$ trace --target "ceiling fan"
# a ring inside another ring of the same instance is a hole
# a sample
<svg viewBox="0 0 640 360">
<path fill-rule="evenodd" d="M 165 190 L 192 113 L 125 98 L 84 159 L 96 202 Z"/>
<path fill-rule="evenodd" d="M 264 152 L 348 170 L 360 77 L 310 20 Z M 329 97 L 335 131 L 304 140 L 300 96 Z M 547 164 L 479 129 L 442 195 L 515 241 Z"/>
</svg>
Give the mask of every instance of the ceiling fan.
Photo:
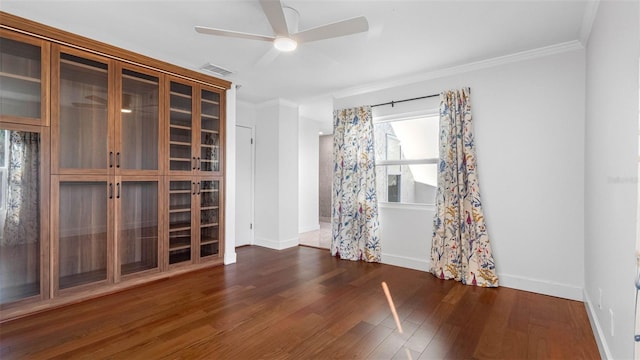
<svg viewBox="0 0 640 360">
<path fill-rule="evenodd" d="M 201 26 L 194 26 L 197 33 L 255 40 L 273 42 L 275 48 L 281 51 L 290 51 L 295 50 L 298 44 L 308 42 L 344 36 L 368 31 L 369 27 L 366 17 L 362 16 L 335 22 L 302 31 L 298 31 L 297 27 L 298 13 L 295 9 L 283 5 L 280 0 L 259 0 L 262 8 L 274 32 L 274 35 L 261 35 L 207 27 Z"/>
</svg>

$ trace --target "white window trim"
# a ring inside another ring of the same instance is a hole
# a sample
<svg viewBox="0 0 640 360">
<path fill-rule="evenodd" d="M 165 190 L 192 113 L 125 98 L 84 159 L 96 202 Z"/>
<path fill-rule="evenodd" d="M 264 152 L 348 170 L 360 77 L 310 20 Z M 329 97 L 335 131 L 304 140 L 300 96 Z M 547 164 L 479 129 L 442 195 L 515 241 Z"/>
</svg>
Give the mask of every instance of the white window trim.
<svg viewBox="0 0 640 360">
<path fill-rule="evenodd" d="M 435 117 L 439 116 L 439 109 L 437 108 L 430 109 L 396 114 L 378 116 L 374 115 L 372 123 L 376 124 L 410 120 L 427 117 Z M 378 203 L 380 208 L 408 209 L 421 210 L 435 210 L 435 202 L 431 204 L 380 201 Z M 376 160 L 375 166 L 404 165 L 418 165 L 439 164 L 439 158 L 423 158 L 425 159 L 395 160 Z"/>
</svg>

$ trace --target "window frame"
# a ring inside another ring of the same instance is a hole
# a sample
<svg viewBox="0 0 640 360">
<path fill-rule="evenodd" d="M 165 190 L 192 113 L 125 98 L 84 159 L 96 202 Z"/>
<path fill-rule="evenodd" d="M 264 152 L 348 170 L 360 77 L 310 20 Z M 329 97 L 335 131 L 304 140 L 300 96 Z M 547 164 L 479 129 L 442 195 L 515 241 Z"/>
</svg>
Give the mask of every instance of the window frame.
<svg viewBox="0 0 640 360">
<path fill-rule="evenodd" d="M 439 108 L 432 108 L 425 110 L 399 113 L 395 114 L 378 116 L 374 115 L 372 121 L 374 128 L 376 124 L 388 123 L 412 120 L 423 118 L 430 118 L 434 117 L 439 118 Z M 437 165 L 439 162 L 439 154 L 437 158 L 406 159 L 392 160 L 380 160 L 376 159 L 374 166 L 376 169 L 380 166 L 392 166 L 396 165 L 400 166 L 417 165 L 428 165 L 433 164 Z M 398 208 L 417 208 L 422 209 L 435 207 L 435 197 L 432 203 L 422 203 L 402 202 L 402 198 L 400 202 L 378 201 L 378 203 L 381 207 Z M 385 152 L 386 150 L 386 143 L 385 145 Z"/>
</svg>

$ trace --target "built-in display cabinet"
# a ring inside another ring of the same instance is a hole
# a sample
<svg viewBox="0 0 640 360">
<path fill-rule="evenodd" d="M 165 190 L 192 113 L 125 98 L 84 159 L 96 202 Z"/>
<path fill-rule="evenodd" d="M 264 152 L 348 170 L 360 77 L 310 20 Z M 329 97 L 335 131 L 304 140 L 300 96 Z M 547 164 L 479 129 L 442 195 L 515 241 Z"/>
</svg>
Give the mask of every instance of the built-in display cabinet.
<svg viewBox="0 0 640 360">
<path fill-rule="evenodd" d="M 182 272 L 222 263 L 224 204 L 224 124 L 225 92 L 230 86 L 229 82 L 184 69 L 0 12 L 0 321 L 6 319 L 100 295 Z"/>
</svg>

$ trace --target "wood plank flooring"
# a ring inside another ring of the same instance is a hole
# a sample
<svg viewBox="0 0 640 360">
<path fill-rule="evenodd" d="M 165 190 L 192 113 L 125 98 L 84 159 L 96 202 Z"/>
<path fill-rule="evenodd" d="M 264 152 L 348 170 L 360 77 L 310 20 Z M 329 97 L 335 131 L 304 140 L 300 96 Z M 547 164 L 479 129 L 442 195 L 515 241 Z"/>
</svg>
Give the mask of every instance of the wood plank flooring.
<svg viewBox="0 0 640 360">
<path fill-rule="evenodd" d="M 356 358 L 361 359 L 600 359 L 583 303 L 504 288 L 486 289 L 462 285 L 452 281 L 442 281 L 426 273 L 387 265 L 345 261 L 331 257 L 326 250 L 300 247 L 279 251 L 252 246 L 237 249 L 238 263 L 224 267 L 220 266 L 174 277 L 118 293 L 0 324 L 0 359 L 328 359 Z M 399 334 L 381 285 L 383 281 L 388 284 L 403 330 Z"/>
</svg>

